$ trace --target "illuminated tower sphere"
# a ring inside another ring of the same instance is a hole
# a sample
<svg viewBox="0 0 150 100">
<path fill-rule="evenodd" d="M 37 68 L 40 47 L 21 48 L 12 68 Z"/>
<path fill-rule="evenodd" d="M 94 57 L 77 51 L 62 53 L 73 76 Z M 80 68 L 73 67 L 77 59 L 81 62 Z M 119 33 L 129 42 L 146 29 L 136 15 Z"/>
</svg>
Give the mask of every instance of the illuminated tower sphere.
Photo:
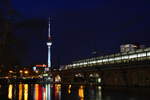
<svg viewBox="0 0 150 100">
<path fill-rule="evenodd" d="M 50 31 L 50 19 L 49 17 L 48 28 L 48 40 L 47 44 L 48 48 L 48 66 L 50 69 L 51 65 L 51 46 L 52 44 Z"/>
</svg>

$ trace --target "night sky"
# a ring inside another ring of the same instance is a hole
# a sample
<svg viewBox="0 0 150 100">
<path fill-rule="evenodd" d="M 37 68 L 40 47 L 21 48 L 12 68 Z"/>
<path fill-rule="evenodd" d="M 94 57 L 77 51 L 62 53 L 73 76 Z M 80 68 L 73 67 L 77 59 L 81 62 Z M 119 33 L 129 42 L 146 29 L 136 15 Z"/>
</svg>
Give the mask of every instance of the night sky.
<svg viewBox="0 0 150 100">
<path fill-rule="evenodd" d="M 104 55 L 119 52 L 120 44 L 133 43 L 137 43 L 145 45 L 150 46 L 150 2 L 149 0 L 12 0 L 12 7 L 20 14 L 22 22 L 20 25 L 24 27 L 16 32 L 16 37 L 20 39 L 22 42 L 24 49 L 22 60 L 21 64 L 26 65 L 47 63 L 47 48 L 46 43 L 47 39 L 48 17 L 51 16 L 51 28 L 53 45 L 52 48 L 52 60 L 54 66 L 61 64 L 67 64 L 73 61 L 91 57 L 96 56 L 91 53 L 96 51 L 98 55 Z"/>
</svg>

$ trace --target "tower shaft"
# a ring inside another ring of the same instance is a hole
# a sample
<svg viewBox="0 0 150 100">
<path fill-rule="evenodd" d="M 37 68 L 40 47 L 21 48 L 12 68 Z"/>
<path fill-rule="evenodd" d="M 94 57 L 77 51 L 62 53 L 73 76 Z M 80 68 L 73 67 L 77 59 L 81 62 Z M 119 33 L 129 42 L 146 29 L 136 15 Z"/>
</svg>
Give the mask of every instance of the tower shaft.
<svg viewBox="0 0 150 100">
<path fill-rule="evenodd" d="M 47 44 L 48 48 L 48 66 L 50 69 L 51 65 L 51 47 L 52 43 L 51 40 L 50 27 L 50 19 L 49 17 L 48 30 L 48 40 Z"/>
<path fill-rule="evenodd" d="M 51 46 L 48 46 L 48 67 L 51 67 Z"/>
</svg>

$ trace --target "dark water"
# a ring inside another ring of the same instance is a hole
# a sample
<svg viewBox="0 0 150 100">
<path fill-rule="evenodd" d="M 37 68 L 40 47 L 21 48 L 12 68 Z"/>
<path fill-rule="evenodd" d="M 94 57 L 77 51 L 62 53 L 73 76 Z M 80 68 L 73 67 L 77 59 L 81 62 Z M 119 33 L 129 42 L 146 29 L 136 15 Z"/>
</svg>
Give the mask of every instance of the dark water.
<svg viewBox="0 0 150 100">
<path fill-rule="evenodd" d="M 51 84 L 2 84 L 4 85 L 0 85 L 0 100 L 150 100 L 150 88 L 103 88 L 99 86 L 94 86 L 76 85 L 69 85 Z"/>
</svg>

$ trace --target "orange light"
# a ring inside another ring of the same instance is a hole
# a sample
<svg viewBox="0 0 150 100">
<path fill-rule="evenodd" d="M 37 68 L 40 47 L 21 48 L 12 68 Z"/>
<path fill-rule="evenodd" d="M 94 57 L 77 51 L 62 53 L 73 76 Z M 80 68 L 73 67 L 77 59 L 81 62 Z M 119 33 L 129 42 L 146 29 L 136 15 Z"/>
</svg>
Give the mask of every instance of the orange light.
<svg viewBox="0 0 150 100">
<path fill-rule="evenodd" d="M 22 73 L 24 71 L 21 70 L 18 72 Z"/>
<path fill-rule="evenodd" d="M 35 100 L 39 100 L 38 96 L 39 98 L 39 85 L 37 84 L 35 84 L 35 91 L 34 89 L 35 93 L 34 98 Z"/>
<path fill-rule="evenodd" d="M 24 100 L 28 100 L 28 84 L 24 84 Z"/>
<path fill-rule="evenodd" d="M 26 74 L 28 74 L 30 72 L 26 70 L 26 71 L 23 72 Z"/>
<path fill-rule="evenodd" d="M 71 85 L 69 85 L 68 90 L 69 95 L 71 92 Z"/>
<path fill-rule="evenodd" d="M 36 67 L 47 67 L 47 65 L 43 64 L 41 65 L 36 65 Z"/>
<path fill-rule="evenodd" d="M 11 71 L 10 69 L 9 73 L 13 73 L 12 69 Z"/>
<path fill-rule="evenodd" d="M 56 93 L 58 94 L 59 93 L 61 88 L 61 84 L 55 84 Z"/>
<path fill-rule="evenodd" d="M 20 84 L 19 85 L 19 100 L 22 100 L 22 96 L 23 88 L 22 86 L 24 85 Z"/>
<path fill-rule="evenodd" d="M 80 100 L 84 100 L 84 90 L 82 85 L 81 85 L 78 91 L 78 94 L 80 98 Z"/>
<path fill-rule="evenodd" d="M 10 84 L 8 90 L 8 98 L 11 99 L 12 99 L 12 94 L 13 90 L 12 92 L 13 88 L 13 86 L 14 85 Z"/>
<path fill-rule="evenodd" d="M 35 71 L 37 73 L 40 71 Z"/>
</svg>

